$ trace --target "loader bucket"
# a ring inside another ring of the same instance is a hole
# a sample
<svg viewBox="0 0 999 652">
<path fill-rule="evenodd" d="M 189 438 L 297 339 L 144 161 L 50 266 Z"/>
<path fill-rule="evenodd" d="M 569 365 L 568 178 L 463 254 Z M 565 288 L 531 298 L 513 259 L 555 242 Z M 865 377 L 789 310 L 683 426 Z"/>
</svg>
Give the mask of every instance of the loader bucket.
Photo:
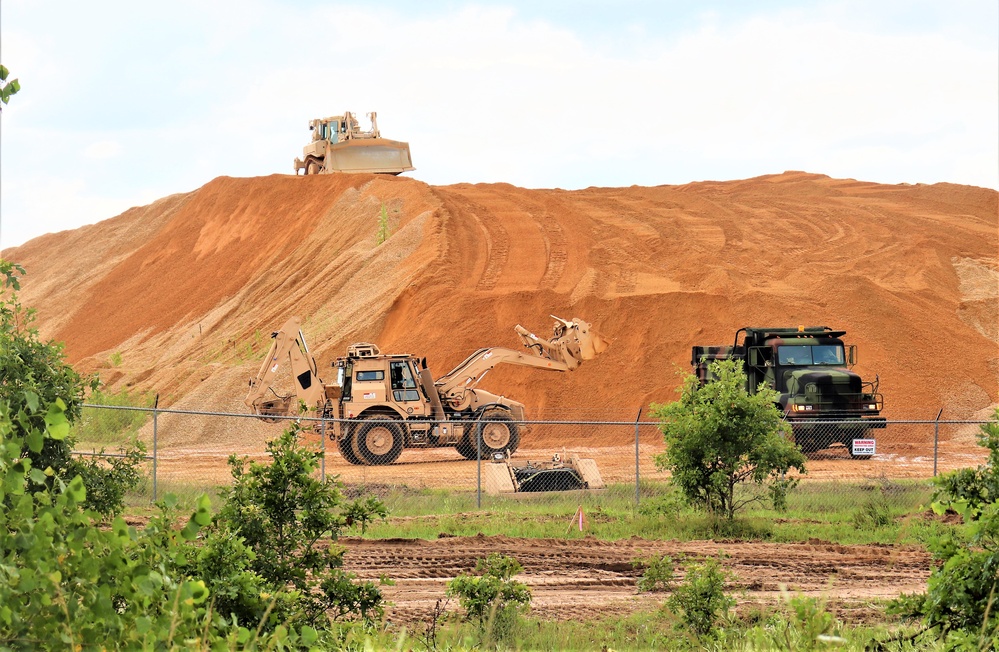
<svg viewBox="0 0 999 652">
<path fill-rule="evenodd" d="M 608 343 L 604 338 L 590 328 L 589 324 L 577 318 L 568 321 L 552 315 L 556 322 L 551 340 L 545 341 L 518 324 L 515 328 L 525 346 L 542 356 L 565 364 L 569 370 L 575 370 L 584 360 L 591 360 L 607 349 Z"/>
<path fill-rule="evenodd" d="M 415 169 L 412 165 L 408 143 L 381 138 L 347 140 L 330 146 L 325 166 L 327 172 L 378 173 L 397 175 Z"/>
</svg>

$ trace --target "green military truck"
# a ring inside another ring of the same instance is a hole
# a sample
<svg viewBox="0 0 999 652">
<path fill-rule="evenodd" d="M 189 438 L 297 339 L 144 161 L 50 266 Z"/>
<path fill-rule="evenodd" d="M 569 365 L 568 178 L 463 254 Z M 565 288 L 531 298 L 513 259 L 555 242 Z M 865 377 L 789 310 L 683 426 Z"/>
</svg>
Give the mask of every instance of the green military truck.
<svg viewBox="0 0 999 652">
<path fill-rule="evenodd" d="M 879 415 L 883 407 L 883 396 L 878 392 L 879 380 L 863 381 L 858 374 L 850 370 L 857 360 L 856 345 L 844 345 L 842 338 L 846 333 L 825 326 L 772 328 L 747 327 L 737 330 L 733 346 L 693 346 L 692 365 L 702 385 L 712 379 L 708 364 L 718 360 L 741 360 L 747 376 L 747 392 L 754 393 L 761 387 L 768 387 L 780 393 L 777 406 L 791 425 L 796 442 L 805 453 L 813 453 L 841 443 L 857 458 L 870 457 L 875 451 L 875 442 L 867 431 L 885 427 L 885 419 Z"/>
</svg>

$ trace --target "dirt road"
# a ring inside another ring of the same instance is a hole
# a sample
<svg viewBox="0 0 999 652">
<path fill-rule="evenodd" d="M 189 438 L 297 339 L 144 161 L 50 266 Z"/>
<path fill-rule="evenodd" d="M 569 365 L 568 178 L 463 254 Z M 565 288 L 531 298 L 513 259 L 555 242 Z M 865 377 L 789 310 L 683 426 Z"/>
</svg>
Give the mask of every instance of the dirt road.
<svg viewBox="0 0 999 652">
<path fill-rule="evenodd" d="M 690 560 L 722 555 L 725 568 L 734 574 L 727 588 L 738 596 L 741 603 L 777 603 L 783 588 L 812 596 L 826 596 L 839 617 L 849 621 L 867 621 L 878 608 L 869 606 L 870 600 L 925 590 L 930 564 L 929 554 L 914 547 L 874 545 L 845 546 L 819 541 L 796 544 L 696 541 L 692 542 L 654 541 L 635 538 L 607 542 L 590 538 L 558 540 L 479 536 L 475 537 L 445 537 L 434 540 L 389 539 L 385 540 L 344 539 L 347 569 L 365 579 L 376 580 L 383 575 L 393 578 L 396 585 L 384 587 L 384 595 L 392 604 L 386 613 L 393 623 L 415 623 L 427 620 L 438 598 L 443 598 L 448 580 L 464 572 L 471 572 L 477 559 L 495 552 L 515 557 L 525 570 L 517 578 L 532 589 L 532 614 L 548 620 L 588 619 L 654 608 L 664 599 L 661 594 L 638 594 L 635 584 L 642 571 L 634 567 L 633 560 L 658 555 Z"/>
</svg>

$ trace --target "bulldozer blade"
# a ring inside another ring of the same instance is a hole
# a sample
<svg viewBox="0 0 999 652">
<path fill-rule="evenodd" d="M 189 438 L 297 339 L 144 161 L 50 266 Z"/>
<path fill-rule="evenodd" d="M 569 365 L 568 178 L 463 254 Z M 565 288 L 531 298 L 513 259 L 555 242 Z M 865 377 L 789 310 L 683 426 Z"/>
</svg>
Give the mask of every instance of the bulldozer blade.
<svg viewBox="0 0 999 652">
<path fill-rule="evenodd" d="M 330 145 L 325 166 L 327 172 L 376 173 L 398 174 L 415 169 L 412 165 L 408 143 L 381 138 L 355 139 Z"/>
</svg>

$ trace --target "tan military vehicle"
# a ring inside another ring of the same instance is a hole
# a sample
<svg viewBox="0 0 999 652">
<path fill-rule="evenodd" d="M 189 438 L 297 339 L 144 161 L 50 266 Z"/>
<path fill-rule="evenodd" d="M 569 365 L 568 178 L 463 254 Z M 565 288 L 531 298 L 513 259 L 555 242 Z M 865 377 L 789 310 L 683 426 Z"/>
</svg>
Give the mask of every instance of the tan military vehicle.
<svg viewBox="0 0 999 652">
<path fill-rule="evenodd" d="M 302 169 L 307 174 L 321 174 L 342 172 L 355 173 L 380 173 L 397 175 L 403 172 L 414 170 L 408 143 L 382 138 L 377 125 L 376 112 L 367 113 L 371 123 L 371 130 L 362 131 L 354 114 L 346 111 L 343 115 L 311 120 L 312 141 L 303 148 L 303 159 L 296 158 L 293 163 L 296 174 Z"/>
<path fill-rule="evenodd" d="M 319 379 L 316 362 L 309 352 L 297 318 L 291 318 L 280 330 L 272 333 L 273 343 L 255 378 L 251 380 L 245 404 L 263 419 L 298 414 L 301 401 L 312 415 L 331 420 L 320 425 L 337 444 L 342 456 L 352 464 L 375 465 L 394 463 L 404 448 L 454 446 L 466 459 L 513 453 L 518 447 L 526 412 L 523 403 L 477 388 L 486 373 L 499 364 L 511 364 L 555 371 L 570 371 L 603 352 L 608 344 L 584 322 L 576 318 L 568 322 L 557 317 L 552 338 L 542 339 L 520 326 L 515 327 L 525 350 L 496 347 L 479 349 L 442 377 L 434 381 L 425 360 L 408 354 L 382 354 L 374 343 L 357 343 L 348 347 L 347 354 L 332 362 L 338 376 L 330 385 Z M 281 395 L 271 386 L 284 364 L 289 364 L 295 391 Z"/>
</svg>

